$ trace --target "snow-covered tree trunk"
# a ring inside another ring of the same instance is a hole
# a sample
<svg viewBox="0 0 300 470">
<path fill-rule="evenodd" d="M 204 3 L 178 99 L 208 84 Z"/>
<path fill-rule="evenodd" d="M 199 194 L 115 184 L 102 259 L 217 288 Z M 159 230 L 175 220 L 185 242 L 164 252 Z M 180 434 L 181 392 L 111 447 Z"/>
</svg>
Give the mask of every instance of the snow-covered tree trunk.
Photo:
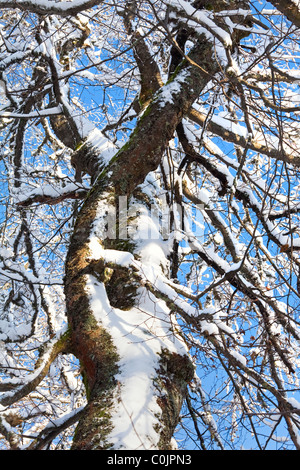
<svg viewBox="0 0 300 470">
<path fill-rule="evenodd" d="M 184 63 L 153 99 L 141 116 L 134 132 L 127 143 L 100 174 L 88 196 L 77 219 L 68 254 L 65 283 L 68 314 L 74 350 L 82 365 L 89 401 L 86 411 L 77 428 L 74 444 L 75 449 L 103 449 L 111 447 L 125 449 L 172 449 L 171 439 L 178 420 L 187 385 L 194 377 L 194 368 L 172 312 L 171 297 L 170 302 L 158 297 L 164 281 L 170 278 L 170 258 L 173 248 L 171 238 L 164 240 L 153 219 L 151 208 L 155 207 L 155 194 L 159 194 L 159 182 L 155 182 L 153 196 L 148 188 L 154 185 L 146 178 L 153 173 L 161 162 L 164 151 L 182 117 L 218 67 L 210 43 L 201 37 L 191 58 L 204 66 L 205 71 L 193 63 Z"/>
<path fill-rule="evenodd" d="M 175 290 L 164 292 L 166 283 L 171 277 L 173 244 L 170 232 L 164 240 L 149 211 L 155 204 L 155 197 L 162 192 L 157 181 L 152 195 L 147 175 L 155 179 L 154 172 L 162 162 L 163 155 L 177 128 L 195 100 L 221 66 L 213 42 L 201 33 L 188 56 L 182 61 L 182 51 L 176 43 L 168 81 L 164 86 L 141 33 L 134 29 L 135 2 L 129 2 L 123 14 L 125 26 L 131 38 L 141 77 L 141 88 L 139 104 L 142 110 L 135 129 L 128 141 L 100 173 L 89 194 L 77 219 L 67 258 L 65 284 L 68 316 L 74 353 L 81 361 L 89 402 L 76 431 L 73 447 L 77 449 L 171 449 L 173 436 L 188 384 L 194 376 L 194 367 L 175 320 L 176 307 L 171 300 L 177 295 Z M 222 17 L 219 21 L 219 38 L 229 56 L 240 34 L 229 30 Z M 214 11 L 248 6 L 244 2 L 225 2 L 221 0 L 214 5 Z M 243 16 L 237 16 L 238 21 L 243 23 Z M 175 10 L 182 6 L 174 2 Z"/>
<path fill-rule="evenodd" d="M 147 284 L 163 276 L 163 270 L 169 269 L 162 241 L 158 238 L 156 242 L 142 240 L 142 246 L 138 246 L 141 240 L 104 239 L 106 213 L 114 210 L 114 192 L 95 196 L 91 195 L 78 219 L 69 254 L 66 277 L 66 290 L 73 348 L 82 365 L 88 400 L 87 408 L 77 428 L 73 445 L 74 449 L 106 449 L 112 446 L 116 449 L 142 449 L 171 448 L 170 441 L 177 423 L 187 384 L 193 378 L 194 369 L 170 315 L 170 308 L 147 289 Z M 138 216 L 140 235 L 144 236 L 143 231 L 151 228 L 148 214 Z"/>
<path fill-rule="evenodd" d="M 299 46 L 299 2 L 274 0 L 267 6 L 251 0 L 135 0 L 115 2 L 84 0 L 54 2 L 50 0 L 0 0 L 0 100 L 0 183 L 1 195 L 0 218 L 0 420 L 1 446 L 16 449 L 173 449 L 176 426 L 183 431 L 182 447 L 231 448 L 244 444 L 244 434 L 259 449 L 280 443 L 299 449 L 299 300 L 300 296 L 299 221 L 299 72 L 296 66 Z M 192 231 L 193 223 L 201 232 Z"/>
</svg>

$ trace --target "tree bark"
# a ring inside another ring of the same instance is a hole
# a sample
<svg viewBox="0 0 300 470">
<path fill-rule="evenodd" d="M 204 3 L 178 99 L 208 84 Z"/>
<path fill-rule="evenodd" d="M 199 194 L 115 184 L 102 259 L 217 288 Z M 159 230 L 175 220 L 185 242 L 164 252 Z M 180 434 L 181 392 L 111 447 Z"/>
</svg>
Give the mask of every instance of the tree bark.
<svg viewBox="0 0 300 470">
<path fill-rule="evenodd" d="M 118 389 L 123 386 L 118 378 L 120 355 L 111 335 L 95 316 L 87 291 L 87 277 L 92 276 L 94 282 L 106 287 L 109 298 L 110 305 L 117 305 L 125 311 L 139 306 L 139 296 L 140 280 L 135 278 L 132 269 L 113 266 L 113 275 L 108 282 L 105 279 L 108 266 L 102 259 L 94 260 L 89 245 L 94 224 L 99 216 L 99 207 L 116 206 L 120 196 L 131 196 L 136 188 L 141 185 L 149 172 L 155 170 L 160 162 L 164 151 L 182 117 L 211 77 L 218 69 L 211 45 L 204 38 L 197 43 L 192 59 L 201 63 L 201 68 L 184 61 L 180 69 L 169 83 L 162 88 L 141 117 L 129 141 L 112 160 L 107 169 L 102 172 L 86 200 L 78 217 L 69 250 L 66 267 L 65 286 L 68 318 L 70 324 L 74 352 L 81 362 L 88 395 L 88 406 L 78 426 L 74 442 L 74 449 L 107 449 L 113 446 L 110 437 L 116 397 L 120 395 Z M 142 449 L 151 447 L 167 449 L 171 448 L 171 438 L 178 419 L 187 383 L 193 378 L 193 367 L 187 355 L 166 348 L 161 350 L 153 375 L 153 384 L 156 389 L 157 401 L 161 410 L 157 435 L 157 442 L 147 443 L 141 435 Z M 119 239 L 101 240 L 100 234 L 99 241 L 104 249 L 129 251 L 135 256 L 135 244 L 127 242 L 122 245 Z M 172 100 L 165 99 L 171 92 Z M 122 293 L 116 299 L 117 291 Z"/>
<path fill-rule="evenodd" d="M 140 319 L 131 327 L 142 332 L 138 325 L 144 322 L 146 298 L 150 295 L 143 283 L 141 271 L 135 270 L 132 265 L 140 259 L 138 244 L 133 240 L 123 240 L 103 237 L 103 228 L 107 220 L 106 211 L 118 209 L 119 197 L 127 197 L 130 202 L 138 187 L 143 194 L 143 183 L 147 175 L 158 167 L 167 146 L 183 117 L 204 88 L 219 70 L 219 62 L 215 56 L 213 44 L 203 34 L 198 40 L 188 57 L 184 58 L 171 76 L 167 84 L 161 87 L 147 106 L 128 142 L 115 156 L 99 176 L 86 199 L 78 217 L 70 245 L 66 264 L 65 287 L 66 302 L 74 352 L 81 362 L 87 390 L 88 404 L 77 428 L 72 448 L 82 450 L 115 448 L 172 449 L 172 438 L 189 381 L 193 378 L 193 366 L 186 351 L 173 333 L 169 333 L 156 351 L 156 360 L 152 363 L 150 392 L 154 398 L 149 425 L 152 430 L 147 433 L 140 431 L 140 422 L 144 416 L 133 416 L 123 399 L 122 391 L 126 385 L 122 369 L 126 368 L 118 340 L 110 331 L 109 321 L 117 315 L 129 319 L 132 311 L 140 311 Z M 118 404 L 128 412 L 128 427 L 134 428 L 138 438 L 134 444 L 121 439 L 114 427 L 118 414 Z M 106 254 L 115 254 L 121 252 L 134 261 L 130 265 L 117 262 L 108 261 Z M 130 370 L 131 380 L 139 382 L 138 371 Z M 95 251 L 91 247 L 96 238 L 96 246 L 101 247 L 99 256 L 95 256 Z M 116 217 L 116 232 L 121 221 Z M 152 313 L 155 322 L 155 298 Z M 97 292 L 95 300 L 91 292 Z"/>
<path fill-rule="evenodd" d="M 299 5 L 296 4 L 298 3 L 291 0 L 270 0 L 270 3 L 286 16 L 287 19 L 292 22 L 295 26 L 299 28 L 300 26 L 300 12 Z"/>
</svg>

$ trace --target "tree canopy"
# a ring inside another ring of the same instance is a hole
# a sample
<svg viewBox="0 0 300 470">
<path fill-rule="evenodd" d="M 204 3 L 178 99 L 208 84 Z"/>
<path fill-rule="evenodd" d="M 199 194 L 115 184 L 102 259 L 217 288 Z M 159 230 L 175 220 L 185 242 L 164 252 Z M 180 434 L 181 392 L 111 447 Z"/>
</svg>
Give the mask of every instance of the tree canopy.
<svg viewBox="0 0 300 470">
<path fill-rule="evenodd" d="M 0 222 L 0 449 L 40 450 L 45 449 L 104 450 L 189 449 L 206 450 L 253 449 L 300 449 L 300 256 L 299 54 L 300 9 L 298 0 L 137 0 L 123 1 L 83 0 L 0 0 Z"/>
</svg>

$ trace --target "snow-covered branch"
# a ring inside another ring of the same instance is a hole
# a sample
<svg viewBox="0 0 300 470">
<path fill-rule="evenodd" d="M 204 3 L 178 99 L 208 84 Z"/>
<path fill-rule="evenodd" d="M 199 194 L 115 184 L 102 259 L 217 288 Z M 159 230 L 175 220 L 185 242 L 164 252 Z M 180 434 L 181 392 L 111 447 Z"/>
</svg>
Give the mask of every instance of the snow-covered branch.
<svg viewBox="0 0 300 470">
<path fill-rule="evenodd" d="M 89 9 L 102 3 L 102 0 L 78 0 L 64 1 L 57 3 L 50 0 L 10 0 L 6 2 L 0 2 L 0 7 L 3 9 L 17 9 L 22 11 L 26 10 L 40 15 L 58 15 L 63 17 L 77 14 L 81 12 Z"/>
<path fill-rule="evenodd" d="M 0 384 L 0 390 L 10 388 L 10 391 L 6 391 L 0 398 L 0 403 L 4 408 L 22 399 L 35 390 L 37 386 L 46 376 L 52 363 L 62 351 L 67 351 L 68 347 L 69 335 L 69 331 L 63 331 L 61 334 L 51 340 L 46 344 L 40 358 L 37 360 L 34 372 L 29 374 L 26 378 L 19 379 L 15 378 L 2 381 Z"/>
</svg>

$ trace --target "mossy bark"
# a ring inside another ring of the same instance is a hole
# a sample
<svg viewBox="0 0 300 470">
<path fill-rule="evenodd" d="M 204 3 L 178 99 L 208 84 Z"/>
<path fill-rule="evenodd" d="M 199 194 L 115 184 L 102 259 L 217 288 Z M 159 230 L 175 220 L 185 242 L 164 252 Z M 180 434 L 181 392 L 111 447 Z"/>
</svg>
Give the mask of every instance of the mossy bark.
<svg viewBox="0 0 300 470">
<path fill-rule="evenodd" d="M 180 414 L 182 407 L 183 401 L 185 397 L 188 383 L 192 381 L 195 371 L 192 363 L 187 355 L 181 355 L 173 352 L 171 353 L 167 350 L 162 350 L 160 360 L 160 367 L 158 371 L 155 385 L 160 391 L 158 401 L 162 411 L 162 416 L 161 421 L 162 425 L 159 430 L 160 438 L 158 448 L 162 450 L 172 450 L 171 440 L 179 420 Z"/>
<path fill-rule="evenodd" d="M 136 128 L 128 142 L 119 152 L 98 178 L 86 199 L 76 222 L 67 257 L 65 281 L 65 289 L 68 319 L 70 326 L 73 352 L 79 359 L 84 371 L 85 382 L 88 392 L 88 402 L 85 413 L 79 422 L 74 440 L 73 448 L 82 450 L 110 448 L 111 416 L 114 411 L 112 402 L 119 392 L 116 377 L 119 370 L 119 358 L 116 346 L 109 332 L 95 319 L 86 290 L 86 275 L 91 274 L 105 282 L 111 305 L 118 305 L 125 310 L 135 305 L 138 282 L 130 269 L 114 268 L 98 262 L 93 262 L 89 247 L 89 240 L 93 225 L 97 218 L 97 206 L 110 194 L 110 203 L 122 195 L 131 196 L 138 186 L 142 184 L 147 174 L 157 168 L 170 139 L 173 137 L 176 127 L 201 91 L 218 69 L 212 46 L 205 38 L 201 38 L 191 55 L 191 62 L 184 60 L 166 87 L 172 87 L 173 81 L 178 80 L 178 86 L 171 89 L 172 101 L 165 99 L 165 86 L 158 91 L 137 124 Z M 178 419 L 187 384 L 192 379 L 192 367 L 187 355 L 174 357 L 168 351 L 164 351 L 160 360 L 161 367 L 154 371 L 156 375 L 155 382 L 159 404 L 162 410 L 158 432 L 160 436 L 158 447 L 162 449 L 169 449 L 172 435 Z M 128 248 L 117 240 L 101 241 L 111 249 L 123 250 Z M 202 65 L 196 67 L 195 62 Z M 108 269 L 112 269 L 107 277 Z"/>
</svg>

